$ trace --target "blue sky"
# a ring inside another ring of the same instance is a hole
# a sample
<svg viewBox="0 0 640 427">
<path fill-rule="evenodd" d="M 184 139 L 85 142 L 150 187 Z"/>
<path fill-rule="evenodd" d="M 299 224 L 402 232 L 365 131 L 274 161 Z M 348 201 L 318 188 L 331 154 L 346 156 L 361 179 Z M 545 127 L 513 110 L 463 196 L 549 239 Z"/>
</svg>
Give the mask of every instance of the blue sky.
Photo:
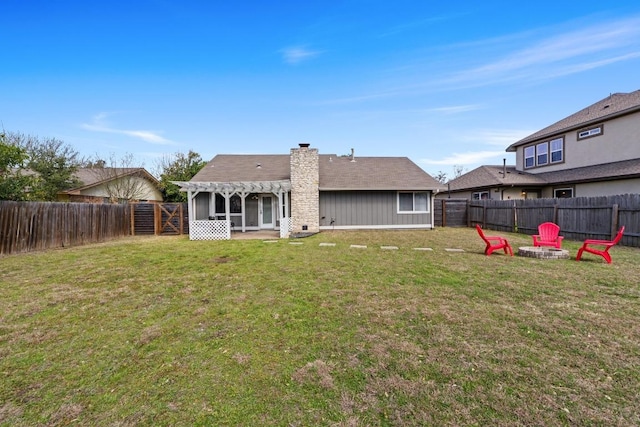
<svg viewBox="0 0 640 427">
<path fill-rule="evenodd" d="M 61 139 L 85 156 L 118 157 L 130 154 L 150 170 L 162 155 L 193 150 L 207 160 L 218 154 L 253 153 L 286 154 L 301 142 L 307 142 L 324 154 L 348 154 L 353 147 L 357 156 L 407 156 L 432 175 L 441 171 L 452 177 L 454 165 L 469 170 L 483 164 L 515 163 L 514 154 L 504 152 L 508 145 L 613 93 L 640 90 L 640 4 L 637 0 L 564 2 L 465 1 L 449 2 L 415 1 L 237 1 L 145 0 L 127 1 L 3 0 L 0 6 L 0 55 L 0 121 L 5 130 Z"/>
</svg>

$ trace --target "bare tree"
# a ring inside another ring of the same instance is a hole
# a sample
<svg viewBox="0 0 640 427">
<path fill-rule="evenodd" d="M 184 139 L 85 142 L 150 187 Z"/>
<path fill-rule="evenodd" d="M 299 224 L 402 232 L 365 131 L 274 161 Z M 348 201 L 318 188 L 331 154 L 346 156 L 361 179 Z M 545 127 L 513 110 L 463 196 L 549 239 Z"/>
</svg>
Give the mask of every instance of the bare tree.
<svg viewBox="0 0 640 427">
<path fill-rule="evenodd" d="M 109 160 L 97 159 L 89 163 L 91 173 L 101 182 L 109 200 L 112 203 L 126 203 L 146 198 L 148 194 L 148 179 L 150 176 L 142 166 L 134 167 L 134 158 L 132 154 L 128 153 L 119 158 L 112 154 Z M 144 175 L 149 175 L 146 180 Z"/>
<path fill-rule="evenodd" d="M 434 179 L 438 181 L 439 183 L 443 184 L 445 183 L 447 179 L 447 175 L 445 172 L 439 171 L 438 172 L 434 177 Z"/>
<path fill-rule="evenodd" d="M 453 165 L 453 177 L 454 179 L 459 177 L 461 176 L 468 171 L 468 170 L 461 165 Z"/>
</svg>

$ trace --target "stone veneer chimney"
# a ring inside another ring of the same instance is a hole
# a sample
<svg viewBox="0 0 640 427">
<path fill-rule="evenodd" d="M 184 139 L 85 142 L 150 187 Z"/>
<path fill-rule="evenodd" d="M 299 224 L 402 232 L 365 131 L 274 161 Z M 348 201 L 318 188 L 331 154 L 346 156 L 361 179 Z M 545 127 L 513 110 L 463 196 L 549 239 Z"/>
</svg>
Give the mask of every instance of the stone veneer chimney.
<svg viewBox="0 0 640 427">
<path fill-rule="evenodd" d="M 291 184 L 291 209 L 292 233 L 314 233 L 319 232 L 319 159 L 318 150 L 314 148 L 309 148 L 309 144 L 305 143 L 300 143 L 298 148 L 291 149 L 290 160 Z"/>
</svg>

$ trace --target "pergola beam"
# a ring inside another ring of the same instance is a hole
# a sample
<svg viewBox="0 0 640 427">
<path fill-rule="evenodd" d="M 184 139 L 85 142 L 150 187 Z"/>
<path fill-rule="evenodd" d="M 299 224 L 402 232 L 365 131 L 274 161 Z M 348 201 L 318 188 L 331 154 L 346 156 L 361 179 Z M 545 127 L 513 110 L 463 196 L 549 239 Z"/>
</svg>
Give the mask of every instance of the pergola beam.
<svg viewBox="0 0 640 427">
<path fill-rule="evenodd" d="M 181 191 L 202 192 L 208 192 L 224 194 L 261 193 L 272 193 L 277 194 L 281 192 L 287 192 L 291 191 L 291 182 L 286 179 L 281 181 L 253 181 L 231 182 L 194 182 L 174 181 L 173 183 L 181 187 Z"/>
</svg>

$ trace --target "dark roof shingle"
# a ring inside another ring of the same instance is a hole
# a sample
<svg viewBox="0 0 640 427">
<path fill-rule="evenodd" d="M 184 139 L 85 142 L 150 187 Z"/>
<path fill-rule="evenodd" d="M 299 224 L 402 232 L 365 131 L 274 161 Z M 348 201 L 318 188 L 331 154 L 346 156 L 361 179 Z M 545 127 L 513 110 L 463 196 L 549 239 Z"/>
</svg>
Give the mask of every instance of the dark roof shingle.
<svg viewBox="0 0 640 427">
<path fill-rule="evenodd" d="M 615 180 L 640 177 L 640 158 L 616 162 L 535 174 L 517 171 L 514 166 L 506 166 L 506 178 L 502 178 L 503 166 L 481 166 L 449 182 L 450 191 L 459 191 L 508 186 L 543 186 L 561 184 L 570 184 L 584 182 Z"/>
<path fill-rule="evenodd" d="M 451 191 L 457 191 L 468 190 L 477 188 L 494 187 L 517 185 L 542 185 L 547 182 L 535 175 L 529 173 L 517 171 L 514 166 L 483 165 L 459 177 L 449 181 L 448 186 Z"/>
<path fill-rule="evenodd" d="M 324 154 L 319 156 L 319 190 L 443 190 L 444 187 L 407 157 L 355 157 L 354 161 L 349 157 Z M 199 172 L 189 181 L 194 182 L 234 182 L 290 180 L 290 155 L 230 155 L 222 154 L 216 156 Z"/>
<path fill-rule="evenodd" d="M 576 130 L 589 125 L 594 124 L 636 111 L 640 111 L 640 90 L 629 93 L 615 93 L 577 112 L 510 145 L 506 151 L 511 152 L 515 152 L 517 147 L 537 140 L 572 130 Z"/>
</svg>

